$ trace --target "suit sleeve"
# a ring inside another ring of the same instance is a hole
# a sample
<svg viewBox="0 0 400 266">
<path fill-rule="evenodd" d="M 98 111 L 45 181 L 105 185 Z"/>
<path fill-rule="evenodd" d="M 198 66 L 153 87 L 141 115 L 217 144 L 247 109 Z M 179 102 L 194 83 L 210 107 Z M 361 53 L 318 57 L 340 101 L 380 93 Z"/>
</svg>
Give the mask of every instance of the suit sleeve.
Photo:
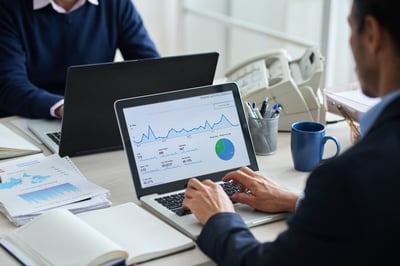
<svg viewBox="0 0 400 266">
<path fill-rule="evenodd" d="M 212 259 L 220 266 L 251 265 L 265 265 L 265 261 L 262 257 L 269 252 L 270 243 L 259 243 L 248 229 L 239 215 L 234 213 L 221 213 L 211 217 L 204 227 L 200 235 L 197 240 L 197 243 L 201 250 Z"/>
<path fill-rule="evenodd" d="M 351 191 L 347 191 L 346 178 L 335 177 L 335 171 L 329 167 L 325 170 L 321 169 L 312 174 L 308 180 L 304 198 L 301 202 L 296 213 L 288 217 L 288 229 L 279 235 L 274 242 L 261 243 L 256 239 L 238 215 L 231 213 L 222 213 L 212 216 L 204 227 L 197 241 L 200 248 L 219 265 L 335 265 L 344 265 L 351 256 L 350 244 L 355 236 L 351 229 L 355 227 L 351 218 L 352 213 L 349 207 L 349 195 Z"/>
<path fill-rule="evenodd" d="M 26 62 L 26 56 L 20 40 L 23 37 L 18 33 L 16 19 L 17 13 L 5 4 L 0 4 L 0 84 L 0 113 L 8 115 L 18 115 L 36 118 L 46 118 L 50 117 L 50 110 L 51 106 L 63 98 L 61 95 L 52 94 L 36 86 L 29 80 L 25 64 Z"/>
</svg>

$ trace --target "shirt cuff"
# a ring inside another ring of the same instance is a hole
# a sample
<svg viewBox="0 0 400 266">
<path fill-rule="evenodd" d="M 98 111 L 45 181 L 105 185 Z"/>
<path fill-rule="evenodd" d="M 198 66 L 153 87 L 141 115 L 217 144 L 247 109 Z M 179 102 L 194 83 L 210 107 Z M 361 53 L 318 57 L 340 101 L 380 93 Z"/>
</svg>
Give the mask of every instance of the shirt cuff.
<svg viewBox="0 0 400 266">
<path fill-rule="evenodd" d="M 59 107 L 64 104 L 64 99 L 63 99 L 59 101 L 50 108 L 50 115 L 53 117 L 58 118 L 62 118 L 60 117 L 55 114 L 55 110 Z"/>
<path fill-rule="evenodd" d="M 295 212 L 296 212 L 301 202 L 304 198 L 305 197 L 305 193 L 303 192 L 301 192 L 298 196 L 298 197 L 295 208 Z"/>
</svg>

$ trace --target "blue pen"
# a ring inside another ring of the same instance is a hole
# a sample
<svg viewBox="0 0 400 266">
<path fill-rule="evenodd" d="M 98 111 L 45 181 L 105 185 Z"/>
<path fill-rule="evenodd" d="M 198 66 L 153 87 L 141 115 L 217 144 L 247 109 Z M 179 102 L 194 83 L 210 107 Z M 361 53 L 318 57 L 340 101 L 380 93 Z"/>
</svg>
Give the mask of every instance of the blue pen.
<svg viewBox="0 0 400 266">
<path fill-rule="evenodd" d="M 276 111 L 277 110 L 278 110 L 280 105 L 277 103 L 275 103 L 272 109 L 272 112 Z"/>
<path fill-rule="evenodd" d="M 271 118 L 273 118 L 279 115 L 279 110 L 281 109 L 281 105 L 277 103 L 275 103 L 271 111 L 272 115 L 271 113 Z"/>
</svg>

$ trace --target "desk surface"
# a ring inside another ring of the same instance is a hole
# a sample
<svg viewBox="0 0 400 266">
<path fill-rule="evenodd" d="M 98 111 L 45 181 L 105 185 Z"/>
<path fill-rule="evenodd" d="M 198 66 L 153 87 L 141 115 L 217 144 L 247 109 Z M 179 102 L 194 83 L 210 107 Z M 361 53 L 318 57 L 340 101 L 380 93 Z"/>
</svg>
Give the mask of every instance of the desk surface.
<svg viewBox="0 0 400 266">
<path fill-rule="evenodd" d="M 125 153 L 123 150 L 76 157 L 71 158 L 81 171 L 88 179 L 101 186 L 110 190 L 111 194 L 111 201 L 115 205 L 130 201 L 136 202 L 132 181 Z M 275 154 L 267 156 L 257 156 L 257 160 L 261 171 L 267 176 L 273 177 L 285 187 L 298 191 L 303 190 L 308 173 L 294 170 L 290 150 L 290 132 L 280 132 L 278 140 L 278 148 Z M 196 249 L 150 262 L 144 265 L 214 265 L 197 247 Z M 251 229 L 255 236 L 261 241 L 270 241 L 275 239 L 280 232 L 284 231 L 287 227 L 285 221 L 278 221 L 271 223 L 258 226 Z M 327 125 L 327 134 L 335 136 L 341 141 L 342 151 L 351 146 L 350 137 L 350 131 L 345 121 L 334 124 Z M 3 215 L 0 215 L 0 237 L 5 235 L 16 228 L 13 224 L 8 221 Z M 0 249 L 0 265 L 18 265 L 20 264 L 2 249 Z M 35 143 L 34 141 L 13 125 L 10 121 L 14 119 L 19 119 L 18 117 L 0 118 L 0 122 L 11 128 L 19 134 L 27 138 Z M 333 143 L 327 142 L 324 158 L 333 155 L 335 148 Z M 50 153 L 43 145 L 38 145 L 43 148 L 45 155 Z"/>
</svg>

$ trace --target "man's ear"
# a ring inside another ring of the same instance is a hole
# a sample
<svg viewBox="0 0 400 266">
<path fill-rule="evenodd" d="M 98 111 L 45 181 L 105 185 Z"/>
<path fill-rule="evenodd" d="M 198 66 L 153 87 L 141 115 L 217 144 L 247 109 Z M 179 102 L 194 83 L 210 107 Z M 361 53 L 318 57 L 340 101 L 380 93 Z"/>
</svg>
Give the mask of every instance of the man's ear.
<svg viewBox="0 0 400 266">
<path fill-rule="evenodd" d="M 366 43 L 365 42 L 367 48 L 369 52 L 375 54 L 379 52 L 379 51 L 382 47 L 382 41 L 384 41 L 383 36 L 384 38 L 384 29 L 376 19 L 372 16 L 366 16 L 365 19 L 364 31 Z"/>
</svg>

